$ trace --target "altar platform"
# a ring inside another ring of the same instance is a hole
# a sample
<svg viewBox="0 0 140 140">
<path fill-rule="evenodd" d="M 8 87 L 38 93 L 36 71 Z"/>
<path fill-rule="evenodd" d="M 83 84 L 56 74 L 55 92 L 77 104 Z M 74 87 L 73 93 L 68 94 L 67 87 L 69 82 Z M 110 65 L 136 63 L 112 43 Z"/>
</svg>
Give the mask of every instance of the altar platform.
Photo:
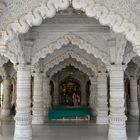
<svg viewBox="0 0 140 140">
<path fill-rule="evenodd" d="M 91 112 L 90 108 L 88 107 L 80 107 L 82 106 L 78 107 L 71 107 L 67 106 L 69 107 L 59 106 L 55 106 L 51 108 L 49 112 L 48 117 L 50 120 L 90 120 Z"/>
</svg>

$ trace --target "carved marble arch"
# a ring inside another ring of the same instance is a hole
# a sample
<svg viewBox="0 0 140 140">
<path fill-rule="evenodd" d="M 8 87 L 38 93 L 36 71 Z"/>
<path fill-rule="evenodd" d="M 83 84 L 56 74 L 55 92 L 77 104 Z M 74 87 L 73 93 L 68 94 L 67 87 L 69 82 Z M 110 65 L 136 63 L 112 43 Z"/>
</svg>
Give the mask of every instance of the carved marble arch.
<svg viewBox="0 0 140 140">
<path fill-rule="evenodd" d="M 65 60 L 64 61 L 59 63 L 59 64 L 56 65 L 47 72 L 47 74 L 51 77 L 55 74 L 62 70 L 63 69 L 70 65 L 70 66 L 74 66 L 76 68 L 80 71 L 86 74 L 87 74 L 87 76 L 91 77 L 89 76 L 96 74 L 88 68 L 87 68 L 82 64 L 81 63 L 76 61 L 77 60 L 67 59 Z"/>
<path fill-rule="evenodd" d="M 23 14 L 14 21 L 8 24 L 6 28 L 2 33 L 1 44 L 1 48 L 4 49 L 6 45 L 9 40 L 12 40 L 16 33 L 17 34 L 22 34 L 28 32 L 29 28 L 33 26 L 38 26 L 42 23 L 43 19 L 50 18 L 54 17 L 58 11 L 67 9 L 71 4 L 73 8 L 77 10 L 82 10 L 88 17 L 92 17 L 98 19 L 101 25 L 106 25 L 112 28 L 112 30 L 116 33 L 121 33 L 126 36 L 127 40 L 129 40 L 134 45 L 134 49 L 139 55 L 140 53 L 140 32 L 138 31 L 137 30 L 136 25 L 130 22 L 126 19 L 125 19 L 118 14 L 109 9 L 104 6 L 99 4 L 97 1 L 93 0 L 44 0 L 41 2 L 39 2 L 38 6 L 37 6 L 29 12 L 25 14 L 26 13 Z"/>
<path fill-rule="evenodd" d="M 70 43 L 77 46 L 81 49 L 85 50 L 88 54 L 92 54 L 95 58 L 98 58 L 102 60 L 102 62 L 106 64 L 107 66 L 109 63 L 109 56 L 104 52 L 95 47 L 83 39 L 78 36 L 77 36 L 73 34 L 67 34 L 62 37 L 58 38 L 58 40 L 49 44 L 49 45 L 43 48 L 34 54 L 32 58 L 32 63 L 33 65 L 38 62 L 40 58 L 44 58 L 49 54 L 53 53 L 55 50 L 60 49 L 65 45 L 68 45 Z"/>
<path fill-rule="evenodd" d="M 51 77 L 55 74 L 62 70 L 64 68 L 65 68 L 70 65 L 75 67 L 76 68 L 80 71 L 86 74 L 90 77 L 92 74 L 92 76 L 96 73 L 90 70 L 90 69 L 86 67 L 82 64 L 81 63 L 76 61 L 77 60 L 71 59 L 65 59 L 65 60 L 56 65 L 54 65 L 54 67 L 48 70 L 49 71 L 45 70 L 47 74 Z"/>
<path fill-rule="evenodd" d="M 84 58 L 78 54 L 76 54 L 76 53 L 72 51 L 69 51 L 63 54 L 58 57 L 57 57 L 48 63 L 45 64 L 45 69 L 44 67 L 45 71 L 47 71 L 52 68 L 56 65 L 57 65 L 61 62 L 62 62 L 66 59 L 70 59 L 70 57 L 74 59 L 76 59 L 76 61 L 81 63 L 83 65 L 90 69 L 96 74 L 97 74 L 97 70 L 95 65 Z"/>
</svg>

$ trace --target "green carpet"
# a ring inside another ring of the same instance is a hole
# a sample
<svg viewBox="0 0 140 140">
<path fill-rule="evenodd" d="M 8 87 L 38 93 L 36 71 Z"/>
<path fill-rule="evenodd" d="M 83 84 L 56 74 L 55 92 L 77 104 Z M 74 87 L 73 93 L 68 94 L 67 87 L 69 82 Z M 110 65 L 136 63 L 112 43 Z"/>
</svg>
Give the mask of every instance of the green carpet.
<svg viewBox="0 0 140 140">
<path fill-rule="evenodd" d="M 56 119 L 69 118 L 82 117 L 86 117 L 90 115 L 91 113 L 90 108 L 88 107 L 67 107 L 55 106 L 50 109 L 52 110 L 50 110 L 48 115 L 49 119 Z"/>
</svg>

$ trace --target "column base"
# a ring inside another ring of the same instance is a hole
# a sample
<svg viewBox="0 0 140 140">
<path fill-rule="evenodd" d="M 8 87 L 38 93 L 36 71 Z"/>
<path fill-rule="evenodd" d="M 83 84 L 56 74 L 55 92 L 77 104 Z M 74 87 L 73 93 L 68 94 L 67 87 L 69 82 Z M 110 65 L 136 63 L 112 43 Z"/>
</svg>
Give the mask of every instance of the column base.
<svg viewBox="0 0 140 140">
<path fill-rule="evenodd" d="M 41 116 L 35 116 L 37 117 L 33 116 L 32 120 L 32 124 L 39 124 L 37 125 L 42 124 L 44 124 L 44 117 L 43 116 L 39 117 Z"/>
<path fill-rule="evenodd" d="M 32 127 L 29 125 L 23 125 L 25 126 L 20 125 L 16 125 L 15 127 L 14 140 L 32 140 Z"/>
<path fill-rule="evenodd" d="M 26 138 L 14 137 L 14 140 L 32 140 L 32 137 Z"/>
<path fill-rule="evenodd" d="M 127 140 L 126 130 L 126 126 L 125 122 L 127 119 L 125 115 L 120 117 L 116 116 L 110 116 L 109 118 L 110 122 L 109 125 L 108 140 Z"/>
<path fill-rule="evenodd" d="M 119 129 L 115 129 L 109 128 L 108 140 L 127 140 L 126 131 L 126 130 L 121 129 L 117 128 Z"/>
<path fill-rule="evenodd" d="M 2 109 L 1 114 L 1 116 L 2 118 L 10 116 L 10 109 Z"/>
<path fill-rule="evenodd" d="M 96 124 L 102 124 L 100 125 L 104 124 L 108 124 L 108 116 L 97 116 L 96 120 Z"/>
</svg>

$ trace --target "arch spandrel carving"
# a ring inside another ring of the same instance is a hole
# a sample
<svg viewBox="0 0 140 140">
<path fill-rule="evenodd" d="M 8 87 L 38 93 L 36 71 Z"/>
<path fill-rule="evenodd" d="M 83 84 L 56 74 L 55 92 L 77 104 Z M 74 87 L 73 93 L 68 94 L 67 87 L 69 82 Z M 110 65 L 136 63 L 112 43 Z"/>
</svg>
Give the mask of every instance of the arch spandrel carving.
<svg viewBox="0 0 140 140">
<path fill-rule="evenodd" d="M 0 55 L 0 67 L 1 67 L 10 60 L 6 57 Z"/>
<path fill-rule="evenodd" d="M 53 53 L 55 50 L 59 49 L 65 45 L 68 45 L 70 43 L 77 46 L 81 49 L 85 50 L 88 54 L 92 54 L 94 57 L 99 58 L 107 65 L 109 64 L 109 57 L 105 52 L 101 51 L 97 48 L 93 46 L 89 43 L 78 36 L 77 36 L 73 34 L 67 34 L 60 38 L 58 38 L 58 40 L 52 43 L 51 43 L 47 46 L 43 48 L 36 53 L 34 55 L 32 58 L 32 64 L 35 64 L 40 58 L 44 58 L 49 54 Z"/>
</svg>

